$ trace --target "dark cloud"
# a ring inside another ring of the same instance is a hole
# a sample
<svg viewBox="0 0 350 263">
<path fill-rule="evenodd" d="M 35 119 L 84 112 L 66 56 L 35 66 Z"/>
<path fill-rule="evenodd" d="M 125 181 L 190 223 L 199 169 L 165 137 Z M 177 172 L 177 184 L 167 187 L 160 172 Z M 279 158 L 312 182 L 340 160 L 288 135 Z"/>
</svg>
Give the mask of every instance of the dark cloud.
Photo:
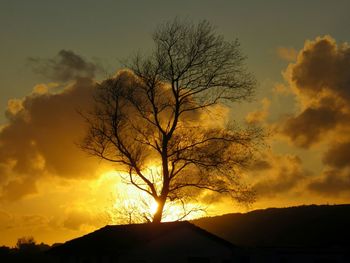
<svg viewBox="0 0 350 263">
<path fill-rule="evenodd" d="M 338 123 L 346 117 L 342 115 L 343 113 L 331 108 L 325 107 L 311 107 L 304 110 L 303 112 L 296 116 L 287 118 L 281 130 L 282 133 L 288 136 L 294 144 L 300 147 L 309 148 L 311 145 L 316 143 L 325 138 L 327 132 L 335 128 Z"/>
<path fill-rule="evenodd" d="M 101 70 L 100 66 L 99 66 L 94 63 L 86 61 L 86 60 L 72 51 L 66 50 L 61 50 L 55 58 L 51 59 L 29 58 L 29 61 L 32 65 L 35 72 L 43 75 L 49 79 L 55 81 L 61 82 L 65 82 L 79 78 L 94 78 L 96 73 Z"/>
<path fill-rule="evenodd" d="M 0 186 L 1 187 L 2 186 L 2 191 L 0 196 L 0 200 L 15 201 L 16 201 L 23 197 L 28 195 L 35 194 L 37 191 L 36 183 L 37 179 L 38 176 L 32 176 L 35 178 L 31 178 L 28 176 L 20 176 L 22 177 L 13 178 L 9 178 L 9 180 L 6 184 Z"/>
<path fill-rule="evenodd" d="M 86 110 L 91 107 L 93 90 L 95 85 L 93 80 L 84 78 L 77 81 L 60 92 L 56 93 L 32 93 L 21 100 L 17 100 L 16 107 L 12 108 L 10 102 L 7 112 L 8 122 L 0 131 L 0 198 L 7 200 L 14 200 L 36 192 L 36 182 L 47 175 L 55 175 L 64 178 L 92 178 L 98 165 L 97 160 L 90 158 L 75 145 L 83 136 L 85 129 L 84 122 L 77 110 Z"/>
<path fill-rule="evenodd" d="M 289 117 L 283 124 L 280 130 L 282 133 L 290 138 L 292 142 L 301 147 L 307 148 L 314 144 L 328 139 L 328 132 L 334 132 L 334 129 L 347 123 L 350 119 L 350 70 L 350 47 L 346 44 L 338 45 L 330 36 L 326 36 L 312 41 L 308 41 L 300 52 L 296 63 L 289 65 L 286 74 L 287 79 L 295 93 L 297 99 L 302 107 L 301 112 L 294 116 Z"/>
<path fill-rule="evenodd" d="M 285 119 L 280 125 L 279 131 L 288 137 L 296 146 L 307 148 L 322 142 L 326 149 L 322 153 L 323 171 L 317 176 L 309 177 L 305 184 L 306 190 L 325 196 L 334 197 L 339 197 L 350 194 L 350 133 L 350 47 L 348 43 L 338 44 L 331 36 L 317 37 L 314 41 L 307 41 L 298 55 L 296 62 L 288 66 L 285 76 L 294 94 L 300 109 L 298 113 Z"/>
<path fill-rule="evenodd" d="M 308 188 L 310 190 L 321 195 L 330 197 L 337 196 L 341 196 L 345 195 L 350 196 L 350 170 L 331 169 L 326 171 L 325 171 L 321 177 L 315 179 L 309 183 Z"/>
<path fill-rule="evenodd" d="M 252 171 L 262 171 L 267 170 L 271 168 L 272 168 L 272 163 L 267 160 L 259 159 L 258 160 L 254 160 L 251 164 L 249 168 Z"/>
<path fill-rule="evenodd" d="M 299 92 L 309 96 L 316 96 L 321 92 L 326 90 L 339 95 L 348 99 L 350 98 L 350 91 L 349 87 L 350 83 L 350 73 L 349 69 L 350 65 L 350 46 L 346 44 L 338 45 L 333 38 L 327 36 L 318 38 L 314 41 L 306 43 L 303 49 L 299 54 L 297 63 L 290 67 L 291 75 L 291 80 L 295 83 L 295 87 Z"/>
<path fill-rule="evenodd" d="M 272 152 L 267 152 L 262 155 L 260 159 L 252 163 L 249 174 L 252 180 L 251 184 L 256 192 L 258 198 L 265 197 L 271 198 L 277 195 L 286 194 L 289 192 L 294 191 L 300 185 L 302 185 L 310 174 L 311 173 L 307 171 L 302 167 L 302 163 L 299 157 L 294 155 L 279 155 Z"/>
<path fill-rule="evenodd" d="M 349 167 L 350 165 L 350 141 L 345 142 L 333 144 L 325 153 L 323 157 L 323 163 L 329 166 L 338 168 L 342 168 Z"/>
</svg>

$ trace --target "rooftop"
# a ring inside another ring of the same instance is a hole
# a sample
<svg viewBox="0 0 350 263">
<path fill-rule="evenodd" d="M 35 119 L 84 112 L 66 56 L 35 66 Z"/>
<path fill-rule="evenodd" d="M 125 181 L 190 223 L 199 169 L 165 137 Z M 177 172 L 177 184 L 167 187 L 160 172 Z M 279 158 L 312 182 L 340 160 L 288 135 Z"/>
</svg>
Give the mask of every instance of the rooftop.
<svg viewBox="0 0 350 263">
<path fill-rule="evenodd" d="M 222 244 L 225 246 L 232 248 L 234 247 L 231 243 L 192 224 L 186 221 L 180 222 L 171 222 L 155 224 L 151 223 L 122 225 L 108 225 L 100 229 L 81 237 L 68 241 L 65 243 L 51 249 L 51 253 L 55 253 L 73 254 L 81 252 L 97 253 L 104 252 L 121 252 L 138 247 L 167 234 L 173 231 L 177 231 L 183 228 L 188 228 L 193 230 L 197 233 Z"/>
</svg>

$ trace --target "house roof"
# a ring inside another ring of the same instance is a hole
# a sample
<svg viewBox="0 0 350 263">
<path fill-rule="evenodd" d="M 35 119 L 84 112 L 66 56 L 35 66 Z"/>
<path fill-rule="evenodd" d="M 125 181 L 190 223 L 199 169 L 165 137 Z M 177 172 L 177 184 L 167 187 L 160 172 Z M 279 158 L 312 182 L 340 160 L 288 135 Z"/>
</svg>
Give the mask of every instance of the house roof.
<svg viewBox="0 0 350 263">
<path fill-rule="evenodd" d="M 115 252 L 122 253 L 128 250 L 136 248 L 167 234 L 173 231 L 177 231 L 182 228 L 188 228 L 193 230 L 197 233 L 204 236 L 232 249 L 235 247 L 231 243 L 192 224 L 186 221 L 180 222 L 171 222 L 155 224 L 150 223 L 142 224 L 116 225 L 108 225 L 100 229 L 81 237 L 68 241 L 61 245 L 55 247 L 50 250 L 50 253 L 57 254 L 78 254 L 81 252 L 97 253 L 106 252 Z"/>
</svg>

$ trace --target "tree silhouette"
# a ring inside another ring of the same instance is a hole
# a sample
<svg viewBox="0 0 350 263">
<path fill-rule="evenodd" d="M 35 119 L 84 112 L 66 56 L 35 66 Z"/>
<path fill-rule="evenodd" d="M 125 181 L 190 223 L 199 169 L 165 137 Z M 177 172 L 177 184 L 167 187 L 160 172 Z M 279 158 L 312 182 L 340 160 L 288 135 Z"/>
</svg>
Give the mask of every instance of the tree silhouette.
<svg viewBox="0 0 350 263">
<path fill-rule="evenodd" d="M 95 107 L 92 112 L 83 113 L 88 125 L 88 131 L 81 145 L 84 150 L 93 155 L 114 163 L 128 174 L 128 181 L 138 189 L 152 196 L 159 206 L 153 217 L 152 222 L 161 222 L 164 206 L 167 201 L 186 200 L 204 191 L 226 194 L 239 201 L 246 202 L 252 201 L 253 196 L 251 191 L 241 183 L 237 170 L 246 164 L 251 158 L 256 144 L 262 137 L 261 130 L 253 127 L 241 128 L 233 124 L 215 125 L 217 111 L 224 105 L 249 99 L 252 95 L 255 87 L 255 79 L 246 71 L 238 40 L 231 42 L 225 41 L 222 36 L 217 34 L 210 22 L 204 21 L 197 24 L 176 19 L 159 26 L 153 35 L 155 47 L 150 55 L 135 55 L 129 62 L 127 70 L 120 71 L 117 75 L 99 83 L 94 97 Z M 148 167 L 159 165 L 158 171 L 148 172 Z"/>
<path fill-rule="evenodd" d="M 18 238 L 16 245 L 16 247 L 19 251 L 29 253 L 27 252 L 31 252 L 32 253 L 38 251 L 36 243 L 33 237 L 29 236 L 31 237 L 24 237 Z"/>
</svg>

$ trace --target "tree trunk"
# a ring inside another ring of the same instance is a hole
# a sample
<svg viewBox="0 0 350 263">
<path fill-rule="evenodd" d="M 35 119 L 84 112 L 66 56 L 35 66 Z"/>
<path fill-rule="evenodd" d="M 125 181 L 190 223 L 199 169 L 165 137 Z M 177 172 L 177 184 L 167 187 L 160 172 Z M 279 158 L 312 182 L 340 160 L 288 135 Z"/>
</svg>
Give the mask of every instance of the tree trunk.
<svg viewBox="0 0 350 263">
<path fill-rule="evenodd" d="M 169 185 L 170 181 L 169 180 L 168 159 L 167 153 L 168 149 L 168 142 L 170 138 L 169 138 L 165 135 L 163 135 L 162 142 L 162 150 L 161 154 L 162 162 L 162 166 L 163 184 L 161 193 L 157 200 L 158 205 L 156 213 L 154 214 L 152 223 L 160 223 L 162 219 L 163 211 L 165 203 L 166 202 L 169 190 Z"/>
<path fill-rule="evenodd" d="M 166 199 L 167 198 L 163 199 L 163 198 L 159 200 L 157 200 L 158 205 L 156 213 L 153 216 L 152 223 L 161 223 L 163 212 L 164 207 Z"/>
</svg>

